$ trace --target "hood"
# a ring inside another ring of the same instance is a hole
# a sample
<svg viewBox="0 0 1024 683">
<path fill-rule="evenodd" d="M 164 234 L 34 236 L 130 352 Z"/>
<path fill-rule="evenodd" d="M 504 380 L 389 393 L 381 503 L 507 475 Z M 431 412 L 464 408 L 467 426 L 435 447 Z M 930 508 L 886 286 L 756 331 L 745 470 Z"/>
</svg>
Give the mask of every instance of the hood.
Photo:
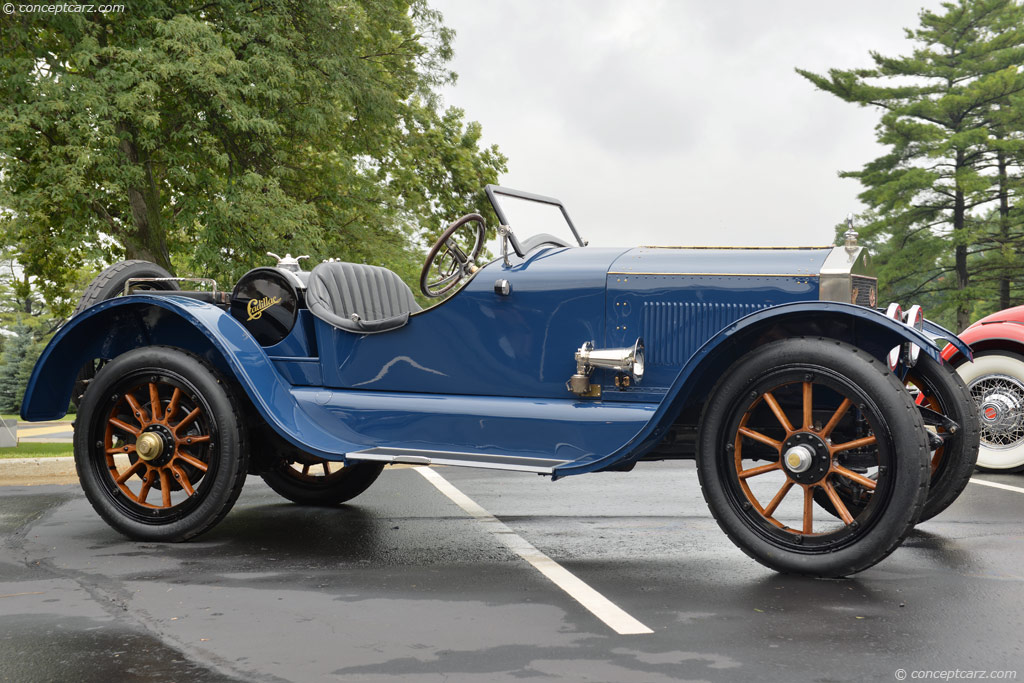
<svg viewBox="0 0 1024 683">
<path fill-rule="evenodd" d="M 644 246 L 628 250 L 616 259 L 610 268 L 612 272 L 632 274 L 739 275 L 773 275 L 818 276 L 833 248 L 829 246 L 821 247 L 769 247 L 755 248 L 707 247 L 650 247 Z"/>
</svg>

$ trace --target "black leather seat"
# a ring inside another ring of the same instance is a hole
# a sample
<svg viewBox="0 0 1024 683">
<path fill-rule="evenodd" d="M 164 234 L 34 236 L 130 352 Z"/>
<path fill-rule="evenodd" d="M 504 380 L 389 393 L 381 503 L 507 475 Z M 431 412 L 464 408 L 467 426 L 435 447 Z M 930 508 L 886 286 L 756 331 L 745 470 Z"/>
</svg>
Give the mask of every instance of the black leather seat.
<svg viewBox="0 0 1024 683">
<path fill-rule="evenodd" d="M 341 262 L 325 262 L 314 267 L 310 274 L 307 286 L 306 301 L 309 310 L 317 317 L 340 329 L 361 334 L 384 332 L 402 327 L 407 323 L 410 313 L 421 310 L 410 289 L 395 273 L 385 268 L 371 265 Z"/>
</svg>

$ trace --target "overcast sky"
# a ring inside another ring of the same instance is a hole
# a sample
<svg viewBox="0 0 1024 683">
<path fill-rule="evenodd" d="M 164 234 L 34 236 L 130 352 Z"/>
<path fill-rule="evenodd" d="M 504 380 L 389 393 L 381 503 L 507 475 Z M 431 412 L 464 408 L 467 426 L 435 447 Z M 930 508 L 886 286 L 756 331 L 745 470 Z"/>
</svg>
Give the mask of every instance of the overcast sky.
<svg viewBox="0 0 1024 683">
<path fill-rule="evenodd" d="M 483 126 L 485 144 L 497 144 L 510 160 L 501 184 L 563 199 L 581 233 L 592 245 L 681 244 L 706 245 L 818 245 L 831 243 L 834 225 L 860 209 L 858 181 L 838 178 L 838 170 L 856 170 L 883 150 L 873 140 L 878 111 L 860 108 L 818 90 L 793 71 L 796 66 L 821 73 L 830 68 L 871 66 L 869 50 L 900 56 L 913 50 L 902 29 L 917 27 L 919 8 L 939 6 L 924 0 L 863 0 L 852 3 L 793 0 L 732 2 L 708 0 L 432 0 L 456 33 L 454 68 L 460 76 L 456 85 L 444 91 L 445 103 L 462 108 Z"/>
</svg>

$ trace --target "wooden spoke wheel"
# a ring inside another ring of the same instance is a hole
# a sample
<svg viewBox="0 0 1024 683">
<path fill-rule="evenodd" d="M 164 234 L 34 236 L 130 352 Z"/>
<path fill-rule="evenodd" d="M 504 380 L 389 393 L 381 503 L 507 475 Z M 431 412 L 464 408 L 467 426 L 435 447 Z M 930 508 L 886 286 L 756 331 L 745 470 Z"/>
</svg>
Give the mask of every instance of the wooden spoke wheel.
<svg viewBox="0 0 1024 683">
<path fill-rule="evenodd" d="M 384 467 L 384 463 L 366 462 L 344 463 L 324 460 L 304 453 L 298 453 L 279 458 L 271 468 L 260 473 L 265 482 L 275 491 L 287 499 L 300 505 L 329 506 L 341 504 L 363 493 L 377 479 Z"/>
<path fill-rule="evenodd" d="M 130 537 L 151 540 L 185 540 L 210 528 L 228 512 L 240 492 L 247 469 L 241 445 L 242 437 L 234 401 L 212 370 L 193 355 L 165 347 L 148 347 L 125 353 L 103 367 L 84 395 L 75 437 L 75 455 L 81 483 L 92 504 L 109 524 Z"/>
<path fill-rule="evenodd" d="M 768 566 L 782 571 L 823 576 L 842 576 L 867 568 L 895 549 L 918 518 L 927 492 L 929 457 L 923 424 L 909 394 L 880 362 L 847 345 L 824 339 L 791 339 L 768 344 L 743 357 L 724 376 L 710 398 L 701 429 L 698 468 L 708 505 L 727 534 L 747 553 Z M 852 485 L 868 493 L 864 505 L 850 505 L 840 493 L 840 487 Z M 835 518 L 815 504 L 816 496 L 825 496 L 837 513 Z"/>
<path fill-rule="evenodd" d="M 941 364 L 925 354 L 921 354 L 917 364 L 906 373 L 905 382 L 917 406 L 921 407 L 926 428 L 939 438 L 931 438 L 930 473 L 929 493 L 919 521 L 924 521 L 937 515 L 954 502 L 967 485 L 978 457 L 980 434 L 979 417 L 973 407 L 967 387 L 953 368 L 947 364 Z M 872 492 L 855 480 L 840 476 L 834 482 L 835 490 L 849 511 L 863 510 Z M 815 500 L 825 510 L 838 517 L 839 513 L 829 498 L 820 491 L 815 493 Z"/>
</svg>

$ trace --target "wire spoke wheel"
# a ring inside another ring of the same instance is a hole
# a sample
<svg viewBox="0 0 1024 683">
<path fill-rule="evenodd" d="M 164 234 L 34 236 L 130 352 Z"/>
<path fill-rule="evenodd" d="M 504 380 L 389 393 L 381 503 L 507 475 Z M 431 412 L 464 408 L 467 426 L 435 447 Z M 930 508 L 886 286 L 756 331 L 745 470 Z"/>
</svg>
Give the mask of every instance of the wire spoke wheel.
<svg viewBox="0 0 1024 683">
<path fill-rule="evenodd" d="M 980 448 L 977 460 L 978 469 L 983 471 L 1004 472 L 1024 472 L 1024 355 L 1001 349 L 989 349 L 976 352 L 973 363 L 961 358 L 957 371 L 967 386 L 981 424 Z"/>
<path fill-rule="evenodd" d="M 779 571 L 820 576 L 844 576 L 870 567 L 895 549 L 916 522 L 928 491 L 929 457 L 922 420 L 909 395 L 882 363 L 849 346 L 833 340 L 798 338 L 769 343 L 743 356 L 721 377 L 706 406 L 699 439 L 698 471 L 706 500 L 719 525 L 739 547 L 756 560 Z M 823 510 L 818 499 L 825 499 L 836 514 Z"/>
</svg>

